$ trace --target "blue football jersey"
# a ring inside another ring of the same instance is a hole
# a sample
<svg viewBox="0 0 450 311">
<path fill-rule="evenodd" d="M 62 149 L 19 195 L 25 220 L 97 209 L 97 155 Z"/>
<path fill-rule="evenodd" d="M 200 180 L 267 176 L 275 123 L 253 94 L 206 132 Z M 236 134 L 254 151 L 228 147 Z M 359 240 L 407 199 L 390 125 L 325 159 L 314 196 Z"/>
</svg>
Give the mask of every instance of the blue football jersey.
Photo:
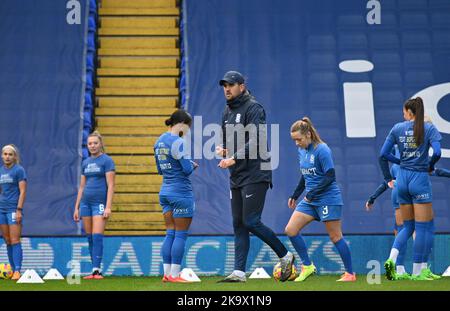
<svg viewBox="0 0 450 311">
<path fill-rule="evenodd" d="M 82 164 L 82 173 L 86 178 L 86 184 L 83 193 L 82 201 L 90 203 L 106 203 L 107 193 L 108 189 L 106 179 L 106 173 L 108 172 L 115 171 L 115 166 L 114 162 L 110 156 L 103 154 L 98 157 L 90 157 L 84 160 Z"/>
<path fill-rule="evenodd" d="M 183 139 L 168 132 L 166 132 L 160 136 L 154 147 L 155 158 L 159 175 L 163 175 L 163 182 L 160 191 L 160 195 L 177 196 L 186 196 L 193 197 L 193 192 L 191 182 L 189 178 L 194 169 L 193 163 L 189 158 L 184 150 L 185 143 Z"/>
<path fill-rule="evenodd" d="M 8 168 L 3 165 L 0 168 L 0 187 L 1 191 L 0 196 L 0 211 L 5 212 L 14 212 L 17 208 L 18 201 L 20 193 L 19 188 L 19 182 L 27 179 L 27 177 L 24 168 L 18 164 L 14 164 L 11 168 Z"/>
<path fill-rule="evenodd" d="M 329 169 L 333 169 L 334 167 L 331 150 L 325 143 L 321 143 L 314 148 L 313 143 L 306 149 L 299 148 L 298 151 L 301 172 L 305 180 L 305 186 L 306 192 L 308 192 L 315 188 L 322 180 Z M 328 187 L 328 188 L 317 196 L 311 204 L 320 206 L 327 205 L 343 205 L 341 193 L 336 181 L 333 181 Z"/>
<path fill-rule="evenodd" d="M 410 121 L 405 121 L 396 124 L 391 130 L 386 140 L 398 145 L 400 156 L 400 167 L 406 169 L 416 171 L 428 171 L 429 163 L 429 156 L 428 154 L 431 143 L 441 141 L 441 136 L 439 132 L 433 124 L 426 122 L 424 125 L 424 142 L 419 146 L 417 146 L 414 136 L 413 125 L 414 127 L 414 122 Z"/>
</svg>

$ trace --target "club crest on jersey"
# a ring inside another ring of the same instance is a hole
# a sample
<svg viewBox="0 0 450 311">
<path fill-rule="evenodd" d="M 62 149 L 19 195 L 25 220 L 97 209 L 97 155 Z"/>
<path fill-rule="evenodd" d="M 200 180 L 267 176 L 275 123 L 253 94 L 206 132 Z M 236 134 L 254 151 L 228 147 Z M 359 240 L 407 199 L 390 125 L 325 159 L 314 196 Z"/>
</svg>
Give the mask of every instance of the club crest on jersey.
<svg viewBox="0 0 450 311">
<path fill-rule="evenodd" d="M 311 155 L 310 160 L 310 164 L 314 164 L 315 156 L 313 155 Z"/>
<path fill-rule="evenodd" d="M 236 116 L 235 122 L 238 123 L 240 123 L 241 115 L 239 112 Z"/>
</svg>

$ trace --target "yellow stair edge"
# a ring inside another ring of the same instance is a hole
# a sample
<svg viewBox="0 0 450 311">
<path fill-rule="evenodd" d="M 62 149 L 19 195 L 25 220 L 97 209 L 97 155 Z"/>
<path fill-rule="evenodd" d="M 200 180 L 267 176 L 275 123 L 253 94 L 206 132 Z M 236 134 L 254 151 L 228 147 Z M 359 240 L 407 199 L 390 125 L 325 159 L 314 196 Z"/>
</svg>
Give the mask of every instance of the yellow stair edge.
<svg viewBox="0 0 450 311">
<path fill-rule="evenodd" d="M 151 8 L 158 7 L 174 7 L 178 6 L 176 0 L 136 0 L 129 1 L 119 0 L 102 0 L 101 5 L 101 6 L 105 8 L 108 7 L 125 7 L 140 8 L 153 7 Z"/>
<path fill-rule="evenodd" d="M 110 135 L 122 135 L 126 134 L 147 135 L 160 135 L 165 132 L 167 131 L 167 127 L 162 128 L 164 127 L 159 128 L 155 127 L 122 127 L 118 126 L 120 127 L 98 127 L 98 131 L 103 134 Z"/>
<path fill-rule="evenodd" d="M 177 48 L 178 37 L 146 37 L 142 38 L 138 37 L 99 37 L 99 47 L 102 48 Z"/>
<path fill-rule="evenodd" d="M 147 184 L 155 184 L 160 185 L 162 182 L 162 177 L 161 175 L 153 174 L 126 174 L 122 175 L 117 173 L 116 178 L 116 184 L 121 185 L 131 185 L 136 184 L 134 185 Z"/>
<path fill-rule="evenodd" d="M 123 96 L 130 95 L 178 95 L 178 88 L 119 88 L 121 89 L 113 88 L 96 88 L 96 95 L 125 95 Z"/>
<path fill-rule="evenodd" d="M 139 185 L 133 184 L 129 185 L 125 184 L 120 184 L 115 186 L 115 192 L 118 193 L 158 193 L 160 190 L 160 185 L 152 184 L 154 185 Z"/>
<path fill-rule="evenodd" d="M 152 96 L 148 97 L 99 97 L 98 100 L 99 107 L 123 107 L 146 108 L 175 108 L 177 104 L 178 100 L 178 96 L 166 97 L 157 97 Z"/>
<path fill-rule="evenodd" d="M 109 126 L 125 126 L 131 127 L 148 126 L 165 127 L 165 121 L 168 117 L 160 117 L 146 116 L 144 117 L 101 117 L 97 118 L 98 127 Z"/>
<path fill-rule="evenodd" d="M 180 12 L 178 8 L 139 8 L 141 9 L 135 8 L 105 8 L 103 7 L 98 10 L 100 16 L 179 16 Z"/>
<path fill-rule="evenodd" d="M 177 108 L 143 108 L 123 107 L 113 108 L 109 107 L 107 108 L 96 108 L 96 115 L 98 116 L 115 115 L 119 116 L 123 115 L 124 116 L 128 115 L 149 116 L 170 116 Z"/>
<path fill-rule="evenodd" d="M 111 47 L 113 48 L 98 48 L 98 56 L 179 56 L 181 51 L 177 48 L 117 48 Z"/>
<path fill-rule="evenodd" d="M 104 76 L 174 76 L 178 77 L 180 72 L 178 68 L 162 68 L 150 69 L 144 68 L 146 69 L 136 68 L 97 68 L 97 76 L 101 77 Z"/>
<path fill-rule="evenodd" d="M 160 36 L 175 35 L 179 34 L 179 28 L 100 28 L 98 32 L 99 36 L 103 36 L 110 35 L 108 36 L 121 35 L 119 36 L 126 35 L 139 35 L 146 36 L 150 35 L 155 36 L 162 35 Z"/>
</svg>

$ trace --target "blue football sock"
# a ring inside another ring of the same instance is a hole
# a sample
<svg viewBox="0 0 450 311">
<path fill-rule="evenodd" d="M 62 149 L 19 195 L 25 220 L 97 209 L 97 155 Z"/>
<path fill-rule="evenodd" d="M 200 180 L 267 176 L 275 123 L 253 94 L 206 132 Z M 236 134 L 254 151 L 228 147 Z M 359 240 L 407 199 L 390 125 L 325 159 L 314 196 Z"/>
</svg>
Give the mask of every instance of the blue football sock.
<svg viewBox="0 0 450 311">
<path fill-rule="evenodd" d="M 9 262 L 13 271 L 15 271 L 15 267 L 13 257 L 12 245 L 9 245 L 8 243 L 7 248 L 7 253 Z"/>
<path fill-rule="evenodd" d="M 405 221 L 404 222 L 403 229 L 399 232 L 395 238 L 392 248 L 394 248 L 400 251 L 402 248 L 407 246 L 407 242 L 413 233 L 415 229 L 415 221 L 413 220 L 407 220 Z"/>
<path fill-rule="evenodd" d="M 97 268 L 100 269 L 103 255 L 103 243 L 104 235 L 102 234 L 94 234 L 92 235 L 93 239 L 93 247 L 92 251 L 93 257 L 93 268 Z"/>
<path fill-rule="evenodd" d="M 396 261 L 396 265 L 404 265 L 405 256 L 407 248 L 407 243 L 406 243 L 399 249 L 399 253 Z M 398 225 L 396 226 L 397 230 L 397 235 L 399 234 L 404 227 L 403 225 L 398 226 Z"/>
<path fill-rule="evenodd" d="M 343 238 L 338 241 L 339 242 L 334 243 L 339 253 L 344 264 L 345 269 L 347 273 L 353 274 L 351 255 L 350 250 L 344 238 Z"/>
<path fill-rule="evenodd" d="M 299 233 L 298 235 L 293 237 L 289 237 L 289 238 L 291 242 L 301 259 L 303 265 L 310 265 L 311 263 L 310 259 L 308 254 L 307 247 L 303 238 Z"/>
<path fill-rule="evenodd" d="M 88 234 L 87 236 L 89 252 L 91 260 L 91 263 L 93 263 L 93 238 L 92 234 Z"/>
<path fill-rule="evenodd" d="M 432 221 L 427 222 L 427 226 L 425 242 L 426 244 L 425 248 L 425 252 L 423 260 L 423 263 L 429 262 L 428 261 L 431 254 L 434 243 L 434 231 L 435 229 L 434 224 L 434 220 L 430 220 Z"/>
<path fill-rule="evenodd" d="M 188 234 L 188 231 L 177 231 L 179 230 L 175 231 L 175 237 L 172 245 L 171 254 L 171 263 L 174 264 L 181 265 L 182 260 L 184 255 L 185 246 Z"/>
<path fill-rule="evenodd" d="M 415 230 L 416 234 L 415 236 L 413 254 L 413 262 L 416 263 L 423 263 L 426 258 L 427 249 L 426 240 L 427 238 L 428 222 L 420 222 L 416 221 L 415 226 Z"/>
<path fill-rule="evenodd" d="M 19 243 L 12 245 L 11 244 L 12 250 L 12 255 L 14 266 L 14 271 L 19 271 L 20 273 L 22 263 L 23 253 L 21 244 L 19 241 Z"/>
<path fill-rule="evenodd" d="M 163 242 L 161 250 L 161 254 L 163 259 L 163 264 L 171 264 L 171 251 L 173 243 L 175 236 L 175 230 L 173 229 L 167 229 L 165 238 Z"/>
</svg>

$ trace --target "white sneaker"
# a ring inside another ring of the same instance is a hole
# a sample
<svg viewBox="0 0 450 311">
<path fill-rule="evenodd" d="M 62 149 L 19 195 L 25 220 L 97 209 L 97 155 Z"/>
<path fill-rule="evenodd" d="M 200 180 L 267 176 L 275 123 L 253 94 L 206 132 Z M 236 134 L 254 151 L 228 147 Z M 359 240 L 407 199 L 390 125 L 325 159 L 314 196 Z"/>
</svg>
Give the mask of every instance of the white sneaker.
<svg viewBox="0 0 450 311">
<path fill-rule="evenodd" d="M 217 282 L 220 283 L 229 283 L 246 282 L 246 278 L 245 274 L 242 276 L 240 276 L 236 274 L 234 272 L 232 273 L 223 279 Z"/>
</svg>

